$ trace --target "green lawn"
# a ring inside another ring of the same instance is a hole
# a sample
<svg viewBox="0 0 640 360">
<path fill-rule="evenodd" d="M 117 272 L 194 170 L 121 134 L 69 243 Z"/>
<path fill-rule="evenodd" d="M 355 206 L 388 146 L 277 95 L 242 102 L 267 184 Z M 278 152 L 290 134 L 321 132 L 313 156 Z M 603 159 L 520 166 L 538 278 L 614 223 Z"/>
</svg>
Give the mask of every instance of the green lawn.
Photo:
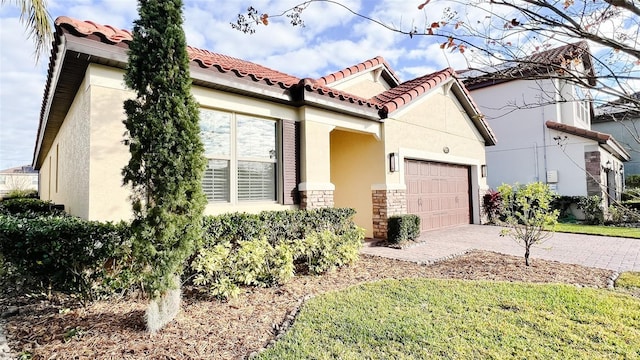
<svg viewBox="0 0 640 360">
<path fill-rule="evenodd" d="M 259 355 L 260 359 L 524 359 L 640 359 L 640 300 L 613 291 L 583 288 L 567 285 L 543 285 L 512 283 L 422 279 L 399 280 L 389 280 L 357 286 L 343 291 L 322 295 L 311 300 L 304 305 L 294 326 L 275 346 Z"/>
<path fill-rule="evenodd" d="M 555 226 L 555 232 L 560 232 L 586 234 L 601 235 L 619 237 L 640 238 L 640 229 L 636 228 L 630 228 L 606 226 L 588 225 L 564 223 L 560 223 Z"/>
</svg>

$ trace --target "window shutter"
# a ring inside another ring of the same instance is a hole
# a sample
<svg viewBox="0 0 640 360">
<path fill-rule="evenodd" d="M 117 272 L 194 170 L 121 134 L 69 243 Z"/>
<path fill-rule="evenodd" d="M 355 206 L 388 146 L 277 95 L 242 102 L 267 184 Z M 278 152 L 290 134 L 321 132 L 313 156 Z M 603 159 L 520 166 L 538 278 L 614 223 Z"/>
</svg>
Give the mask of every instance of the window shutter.
<svg viewBox="0 0 640 360">
<path fill-rule="evenodd" d="M 301 203 L 297 188 L 300 178 L 300 123 L 289 120 L 282 120 L 282 155 L 283 177 L 283 204 L 288 205 Z"/>
</svg>

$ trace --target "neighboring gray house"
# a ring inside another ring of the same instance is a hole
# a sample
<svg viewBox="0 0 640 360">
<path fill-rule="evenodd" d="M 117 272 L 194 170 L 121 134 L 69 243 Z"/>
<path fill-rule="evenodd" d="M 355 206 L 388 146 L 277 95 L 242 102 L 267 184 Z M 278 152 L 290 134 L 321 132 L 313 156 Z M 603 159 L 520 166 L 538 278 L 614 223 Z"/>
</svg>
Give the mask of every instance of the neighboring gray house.
<svg viewBox="0 0 640 360">
<path fill-rule="evenodd" d="M 592 129 L 601 132 L 612 134 L 631 156 L 630 160 L 624 164 L 624 168 L 625 176 L 634 175 L 640 175 L 640 105 L 636 102 L 629 100 L 619 99 L 598 107 L 594 110 L 595 116 L 592 122 Z M 630 96 L 632 98 L 640 101 L 640 91 Z"/>
<path fill-rule="evenodd" d="M 2 197 L 14 190 L 38 190 L 38 171 L 34 170 L 32 166 L 27 165 L 0 170 L 0 197 Z"/>
</svg>

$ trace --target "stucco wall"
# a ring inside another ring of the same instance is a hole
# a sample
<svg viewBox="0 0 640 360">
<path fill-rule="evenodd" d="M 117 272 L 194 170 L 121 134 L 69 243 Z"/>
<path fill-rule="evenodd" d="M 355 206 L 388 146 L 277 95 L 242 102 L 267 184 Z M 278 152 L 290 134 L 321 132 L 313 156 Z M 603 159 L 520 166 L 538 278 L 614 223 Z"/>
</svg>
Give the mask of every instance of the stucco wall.
<svg viewBox="0 0 640 360">
<path fill-rule="evenodd" d="M 89 212 L 90 132 L 89 118 L 90 106 L 90 93 L 86 77 L 81 85 L 53 143 L 46 156 L 40 171 L 40 198 L 59 204 L 63 204 L 67 212 L 80 217 L 89 218 Z"/>
<path fill-rule="evenodd" d="M 513 81 L 506 83 L 472 91 L 472 96 L 486 117 L 487 121 L 497 137 L 497 145 L 487 148 L 488 184 L 491 188 L 496 188 L 503 183 L 527 183 L 535 181 L 545 181 L 547 166 L 545 152 L 552 144 L 547 143 L 545 120 L 558 121 L 557 110 L 554 105 L 542 106 L 536 103 L 536 97 L 540 91 L 540 84 L 535 82 L 519 81 Z M 531 108 L 525 108 L 525 103 L 532 104 Z"/>
<path fill-rule="evenodd" d="M 465 165 L 469 166 L 471 170 L 471 196 L 475 223 L 479 223 L 479 197 L 487 188 L 486 179 L 481 177 L 481 167 L 485 162 L 485 147 L 484 140 L 478 132 L 458 101 L 454 99 L 453 95 L 446 95 L 441 88 L 417 100 L 416 104 L 405 111 L 401 111 L 385 121 L 384 127 L 386 168 L 386 187 L 389 189 L 406 187 L 404 179 L 404 159 L 407 158 Z M 400 156 L 399 171 L 393 173 L 389 172 L 388 153 L 398 152 Z"/>
<path fill-rule="evenodd" d="M 330 87 L 350 93 L 367 99 L 379 94 L 389 89 L 390 87 L 388 83 L 380 76 L 376 77 L 381 70 L 381 68 L 366 72 L 355 76 L 344 81 L 339 82 L 336 84 L 329 84 Z"/>
<path fill-rule="evenodd" d="M 356 209 L 355 222 L 365 229 L 365 236 L 373 237 L 372 202 L 371 185 L 384 182 L 384 144 L 371 135 L 345 131 L 336 128 L 330 135 L 330 164 L 331 183 L 335 185 L 334 198 L 334 207 L 350 207 Z"/>
<path fill-rule="evenodd" d="M 130 193 L 128 189 L 122 184 L 122 170 L 130 158 L 128 148 L 123 142 L 126 129 L 123 122 L 126 118 L 123 106 L 125 100 L 134 96 L 133 92 L 124 89 L 123 71 L 99 65 L 90 65 L 88 72 L 90 79 L 91 105 L 90 116 L 91 128 L 90 143 L 91 147 L 90 160 L 90 202 L 89 219 L 114 221 L 131 219 L 131 206 L 128 198 Z"/>
<path fill-rule="evenodd" d="M 597 149 L 599 145 L 595 141 L 553 130 L 547 129 L 547 141 L 550 145 L 547 149 L 547 170 L 552 171 L 556 171 L 558 176 L 558 183 L 550 183 L 552 189 L 561 195 L 574 196 L 583 196 L 587 195 L 587 190 L 586 173 L 584 155 L 586 149 L 592 148 Z M 553 137 L 560 137 L 560 143 L 563 146 L 558 146 L 558 140 L 554 140 Z M 544 182 L 547 181 L 546 175 L 540 179 Z"/>
<path fill-rule="evenodd" d="M 125 127 L 122 122 L 126 117 L 122 104 L 126 99 L 134 96 L 133 92 L 126 90 L 123 79 L 124 70 L 93 64 L 88 68 L 85 80 L 53 146 L 42 166 L 42 197 L 65 205 L 72 214 L 94 220 L 112 220 L 131 219 L 131 211 L 129 197 L 130 192 L 122 183 L 121 171 L 128 161 L 129 155 L 128 148 L 123 144 Z M 278 119 L 295 119 L 298 115 L 297 109 L 198 87 L 194 87 L 193 92 L 197 101 L 205 107 Z M 264 210 L 280 210 L 296 208 L 271 202 L 244 204 L 209 204 L 205 209 L 205 214 L 217 214 L 236 211 L 257 212 Z M 55 148 L 59 143 L 59 191 L 55 194 Z M 50 177 L 52 187 L 48 186 Z"/>
</svg>

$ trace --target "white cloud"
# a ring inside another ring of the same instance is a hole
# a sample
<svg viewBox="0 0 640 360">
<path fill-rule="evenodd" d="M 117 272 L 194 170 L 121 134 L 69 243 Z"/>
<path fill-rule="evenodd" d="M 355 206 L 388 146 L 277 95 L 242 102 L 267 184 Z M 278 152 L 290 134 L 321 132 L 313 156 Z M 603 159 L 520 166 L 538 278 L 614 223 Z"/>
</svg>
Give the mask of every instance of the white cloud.
<svg viewBox="0 0 640 360">
<path fill-rule="evenodd" d="M 302 14 L 306 27 L 292 27 L 286 18 L 275 15 L 300 3 L 300 0 L 184 0 L 185 31 L 188 43 L 193 46 L 255 62 L 277 70 L 301 77 L 319 77 L 380 55 L 386 59 L 403 81 L 451 66 L 456 70 L 468 67 L 467 61 L 474 61 L 471 50 L 464 53 L 443 51 L 439 47 L 444 38 L 426 36 L 408 37 L 356 16 L 340 6 L 326 2 L 312 3 Z M 31 162 L 48 65 L 47 55 L 35 67 L 33 58 L 33 43 L 25 38 L 24 28 L 17 20 L 18 9 L 10 3 L 0 5 L 0 141 L 0 168 L 22 165 Z M 479 5 L 480 1 L 433 1 L 420 11 L 416 6 L 422 1 L 388 0 L 375 2 L 367 0 L 343 0 L 341 4 L 394 28 L 407 31 L 414 27 L 423 32 L 431 22 L 442 20 L 444 9 L 449 8 L 468 24 L 486 23 L 488 13 L 508 18 L 511 11 L 505 7 L 493 7 L 489 4 Z M 131 30 L 133 20 L 137 18 L 137 2 L 129 0 L 49 0 L 49 9 L 53 18 L 63 15 Z M 245 13 L 248 5 L 252 5 L 261 13 L 269 13 L 271 22 L 268 26 L 259 25 L 251 36 L 230 28 L 239 13 Z M 530 51 L 531 43 L 524 38 L 516 38 L 521 50 Z M 617 27 L 607 24 L 601 31 L 613 34 Z M 595 53 L 607 50 L 592 44 Z M 481 56 L 477 61 L 486 61 Z M 637 86 L 637 81 L 629 84 Z"/>
</svg>

